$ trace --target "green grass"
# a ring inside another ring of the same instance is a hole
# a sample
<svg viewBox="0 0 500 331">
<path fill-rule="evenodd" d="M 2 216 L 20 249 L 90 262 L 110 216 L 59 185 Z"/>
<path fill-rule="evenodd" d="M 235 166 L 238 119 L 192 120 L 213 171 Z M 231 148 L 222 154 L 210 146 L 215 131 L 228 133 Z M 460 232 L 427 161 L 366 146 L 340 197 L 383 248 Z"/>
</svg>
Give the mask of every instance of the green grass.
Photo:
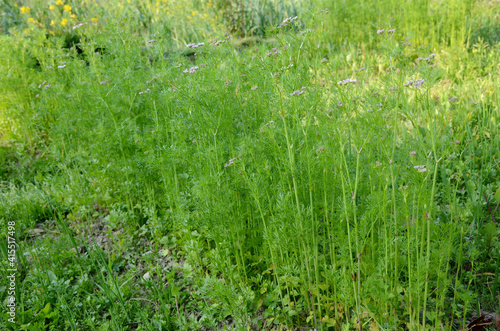
<svg viewBox="0 0 500 331">
<path fill-rule="evenodd" d="M 254 3 L 229 1 L 165 2 L 134 1 L 130 4 L 107 3 L 101 7 L 89 1 L 71 1 L 72 11 L 87 24 L 77 27 L 49 24 L 52 15 L 70 15 L 59 5 L 53 11 L 35 2 L 25 3 L 39 24 L 29 23 L 13 2 L 4 1 L 1 42 L 0 151 L 0 215 L 6 235 L 14 222 L 17 242 L 16 324 L 10 323 L 4 308 L 0 326 L 16 330 L 250 330 L 312 329 L 329 330 L 461 330 L 478 315 L 500 313 L 500 265 L 499 218 L 500 190 L 499 81 L 498 6 L 491 2 L 449 1 L 379 2 L 378 7 L 367 1 L 295 3 L 284 1 Z M 179 4 L 213 16 L 188 24 L 166 11 L 181 11 Z M 9 274 L 7 239 L 2 239 L 2 280 Z M 289 25 L 274 30 L 291 12 L 299 17 Z M 2 281 L 1 302 L 8 301 L 7 287 Z M 195 49 L 186 48 L 186 43 L 206 43 Z"/>
</svg>

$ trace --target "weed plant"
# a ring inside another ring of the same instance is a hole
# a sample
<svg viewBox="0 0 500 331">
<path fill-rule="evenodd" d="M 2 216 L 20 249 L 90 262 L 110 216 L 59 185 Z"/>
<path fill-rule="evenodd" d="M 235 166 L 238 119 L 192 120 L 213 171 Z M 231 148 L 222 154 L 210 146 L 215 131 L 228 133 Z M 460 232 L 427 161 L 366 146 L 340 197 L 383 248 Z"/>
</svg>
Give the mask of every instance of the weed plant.
<svg viewBox="0 0 500 331">
<path fill-rule="evenodd" d="M 0 219 L 16 222 L 19 245 L 18 313 L 15 327 L 3 318 L 2 327 L 28 330 L 57 329 L 167 330 L 188 329 L 280 329 L 313 328 L 317 330 L 455 330 L 465 328 L 473 316 L 499 311 L 500 251 L 498 220 L 500 199 L 498 171 L 500 161 L 498 69 L 498 45 L 487 45 L 481 36 L 471 45 L 473 22 L 462 25 L 458 15 L 474 10 L 471 1 L 454 1 L 441 5 L 455 8 L 452 15 L 439 19 L 439 4 L 419 1 L 397 5 L 383 0 L 378 11 L 364 2 L 342 7 L 336 4 L 304 11 L 259 31 L 269 39 L 247 47 L 228 33 L 176 31 L 144 14 L 144 8 L 170 8 L 143 1 L 125 9 L 122 18 L 79 25 L 57 32 L 41 24 L 29 24 L 0 36 L 2 45 L 2 123 L 6 123 L 2 143 Z M 367 21 L 362 27 L 342 22 L 342 18 Z M 88 10 L 72 2 L 73 12 Z M 6 240 L 1 244 L 6 269 Z M 252 30 L 243 26 L 241 36 Z"/>
</svg>

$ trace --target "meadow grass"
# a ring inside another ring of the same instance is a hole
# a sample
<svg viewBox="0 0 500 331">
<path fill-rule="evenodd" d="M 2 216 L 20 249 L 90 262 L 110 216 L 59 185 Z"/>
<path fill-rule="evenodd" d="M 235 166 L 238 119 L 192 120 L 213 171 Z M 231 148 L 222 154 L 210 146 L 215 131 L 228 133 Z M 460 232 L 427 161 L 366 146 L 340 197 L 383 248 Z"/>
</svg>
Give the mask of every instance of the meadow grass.
<svg viewBox="0 0 500 331">
<path fill-rule="evenodd" d="M 20 330 L 198 330 L 202 329 L 269 330 L 461 330 L 477 316 L 500 314 L 500 267 L 499 216 L 500 192 L 499 80 L 498 5 L 492 2 L 452 1 L 306 2 L 280 1 L 136 1 L 125 2 L 59 1 L 53 3 L 4 1 L 1 41 L 1 158 L 0 215 L 5 230 L 14 221 L 17 239 L 16 323 L 8 322 L 7 311 L 2 311 L 1 328 Z M 2 280 L 8 275 L 8 245 L 2 239 Z M 2 302 L 8 302 L 7 288 L 2 284 Z"/>
</svg>

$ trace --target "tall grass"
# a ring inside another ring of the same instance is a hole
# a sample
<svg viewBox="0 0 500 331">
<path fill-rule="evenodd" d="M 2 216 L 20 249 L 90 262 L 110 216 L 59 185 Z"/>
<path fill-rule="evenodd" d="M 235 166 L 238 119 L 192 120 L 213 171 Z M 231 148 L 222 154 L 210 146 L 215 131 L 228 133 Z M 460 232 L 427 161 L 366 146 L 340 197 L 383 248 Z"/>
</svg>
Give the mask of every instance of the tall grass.
<svg viewBox="0 0 500 331">
<path fill-rule="evenodd" d="M 19 111 L 9 114 L 24 131 L 16 143 L 49 166 L 15 175 L 17 157 L 6 148 L 3 180 L 14 183 L 3 187 L 2 220 L 17 219 L 27 228 L 52 218 L 40 201 L 52 201 L 49 209 L 65 235 L 66 245 L 78 253 L 77 241 L 66 222 L 106 217 L 109 226 L 127 230 L 137 242 L 145 235 L 152 244 L 175 249 L 179 240 L 183 276 L 199 285 L 199 294 L 183 292 L 176 284 L 176 274 L 152 258 L 148 262 L 153 279 L 136 274 L 120 274 L 120 253 L 87 248 L 89 258 L 58 253 L 56 263 L 41 257 L 25 276 L 44 289 L 39 301 L 25 301 L 25 311 L 41 309 L 47 301 L 59 307 L 71 329 L 98 324 L 96 302 L 105 307 L 110 320 L 102 323 L 111 329 L 132 328 L 138 320 L 150 328 L 185 329 L 217 325 L 222 320 L 232 320 L 234 328 L 248 329 L 260 308 L 261 328 L 309 326 L 317 329 L 450 330 L 465 326 L 471 311 L 484 306 L 498 308 L 498 298 L 487 294 L 498 290 L 498 280 L 487 282 L 489 291 L 481 290 L 480 274 L 498 276 L 498 225 L 494 223 L 499 152 L 497 76 L 486 72 L 497 70 L 497 46 L 488 51 L 479 44 L 467 50 L 471 27 L 458 19 L 473 6 L 465 0 L 442 3 L 423 1 L 400 3 L 383 0 L 378 8 L 365 2 L 324 4 L 322 8 L 301 12 L 298 19 L 265 32 L 270 41 L 243 48 L 232 35 L 203 36 L 169 28 L 150 17 L 155 3 L 139 1 L 122 19 L 72 28 L 78 44 L 67 46 L 65 34 L 48 37 L 43 27 L 30 25 L 24 31 L 10 30 L 10 36 L 2 36 L 9 61 L 1 70 L 12 75 L 24 90 L 10 91 L 19 98 Z M 50 271 L 67 260 L 83 266 L 74 289 L 76 299 L 66 294 L 71 283 Z M 129 276 L 142 281 L 156 304 L 141 311 L 134 290 L 127 285 Z M 183 43 L 205 41 L 194 54 L 171 51 Z M 91 276 L 101 295 L 90 295 L 85 274 Z M 81 300 L 90 317 L 68 308 Z M 448 61 L 453 55 L 468 59 L 464 68 Z M 202 306 L 204 317 L 194 322 L 191 309 Z M 185 300 L 201 295 L 194 308 Z M 106 206 L 102 216 L 95 206 Z M 149 252 L 160 257 L 158 247 Z M 25 312 L 23 324 L 31 318 Z M 4 81 L 1 90 L 10 90 Z"/>
</svg>

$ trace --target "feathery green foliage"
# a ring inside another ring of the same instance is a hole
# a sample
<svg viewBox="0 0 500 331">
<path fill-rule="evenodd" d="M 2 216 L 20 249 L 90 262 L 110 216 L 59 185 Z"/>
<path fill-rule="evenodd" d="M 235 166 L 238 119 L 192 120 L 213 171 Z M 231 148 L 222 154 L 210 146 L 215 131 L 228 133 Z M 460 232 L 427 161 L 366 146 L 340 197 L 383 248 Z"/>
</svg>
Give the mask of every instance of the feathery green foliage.
<svg viewBox="0 0 500 331">
<path fill-rule="evenodd" d="M 10 323 L 4 310 L 1 327 L 22 330 L 54 329 L 169 330 L 230 329 L 405 330 L 459 330 L 484 311 L 499 313 L 500 267 L 498 176 L 500 153 L 499 118 L 498 39 L 486 29 L 495 29 L 498 8 L 487 14 L 485 2 L 378 1 L 378 6 L 362 0 L 351 2 L 285 2 L 271 10 L 272 1 L 196 1 L 189 5 L 201 12 L 213 9 L 217 25 L 201 19 L 194 24 L 208 27 L 202 32 L 162 18 L 161 11 L 175 11 L 182 2 L 142 1 L 106 4 L 124 15 L 67 26 L 32 23 L 10 2 L 4 17 L 22 17 L 25 21 L 11 21 L 1 37 L 1 115 L 0 220 L 16 223 L 18 276 L 16 324 Z M 52 10 L 34 2 L 29 15 L 71 15 L 90 18 L 105 10 L 89 1 L 72 1 L 70 12 L 59 6 Z M 2 240 L 2 277 L 7 276 L 7 240 Z"/>
</svg>

